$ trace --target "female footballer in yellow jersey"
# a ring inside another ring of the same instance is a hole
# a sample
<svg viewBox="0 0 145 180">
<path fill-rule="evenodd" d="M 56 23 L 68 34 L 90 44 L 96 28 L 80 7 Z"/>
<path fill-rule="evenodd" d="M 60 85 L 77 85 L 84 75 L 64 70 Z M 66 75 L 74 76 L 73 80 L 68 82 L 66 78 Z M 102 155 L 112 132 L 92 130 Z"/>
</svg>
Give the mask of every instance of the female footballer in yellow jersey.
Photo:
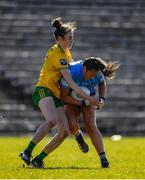
<svg viewBox="0 0 145 180">
<path fill-rule="evenodd" d="M 75 27 L 73 23 L 62 23 L 59 19 L 55 19 L 52 23 L 55 28 L 56 28 L 54 33 L 57 43 L 49 49 L 45 58 L 44 64 L 40 73 L 39 79 L 32 97 L 34 102 L 40 109 L 46 121 L 41 124 L 37 131 L 25 150 L 20 154 L 21 159 L 27 164 L 32 164 L 36 168 L 42 168 L 44 167 L 43 163 L 43 159 L 50 153 L 58 147 L 69 133 L 68 121 L 65 115 L 64 110 L 63 104 L 60 100 L 60 93 L 59 82 L 62 75 L 63 77 L 72 89 L 73 89 L 85 99 L 88 99 L 92 105 L 99 106 L 100 104 L 99 100 L 89 96 L 81 90 L 77 84 L 73 81 L 70 73 L 68 69 L 68 65 L 72 58 L 70 51 L 72 45 L 73 39 L 73 32 Z M 56 125 L 57 125 L 57 133 L 49 143 L 45 147 L 39 155 L 35 157 L 32 161 L 30 161 L 31 155 L 34 148 L 46 135 L 50 130 L 50 129 Z"/>
</svg>

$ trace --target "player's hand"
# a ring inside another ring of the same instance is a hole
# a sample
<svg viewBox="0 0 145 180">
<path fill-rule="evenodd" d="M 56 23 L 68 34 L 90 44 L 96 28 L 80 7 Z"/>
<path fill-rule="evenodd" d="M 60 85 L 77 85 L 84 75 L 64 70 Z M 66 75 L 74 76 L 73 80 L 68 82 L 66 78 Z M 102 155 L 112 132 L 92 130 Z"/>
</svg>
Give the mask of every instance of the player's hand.
<svg viewBox="0 0 145 180">
<path fill-rule="evenodd" d="M 99 98 L 99 104 L 98 109 L 102 109 L 104 105 L 105 99 L 106 98 Z"/>
<path fill-rule="evenodd" d="M 99 100 L 91 96 L 90 97 L 90 104 L 94 106 L 99 107 L 100 102 L 99 101 Z"/>
<path fill-rule="evenodd" d="M 98 108 L 98 109 L 102 109 L 104 105 L 105 104 L 100 102 Z"/>
</svg>

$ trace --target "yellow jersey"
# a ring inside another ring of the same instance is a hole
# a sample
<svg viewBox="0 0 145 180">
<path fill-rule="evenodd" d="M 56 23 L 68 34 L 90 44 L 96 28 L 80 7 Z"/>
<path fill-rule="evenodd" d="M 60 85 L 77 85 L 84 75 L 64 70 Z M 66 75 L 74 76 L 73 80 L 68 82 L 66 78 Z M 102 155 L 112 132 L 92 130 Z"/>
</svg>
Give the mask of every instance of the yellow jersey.
<svg viewBox="0 0 145 180">
<path fill-rule="evenodd" d="M 59 82 L 61 77 L 61 73 L 60 71 L 65 68 L 68 68 L 68 65 L 72 58 L 71 54 L 69 50 L 68 51 L 64 51 L 58 44 L 56 44 L 50 48 L 47 53 L 45 57 L 43 66 L 41 70 L 38 83 L 37 82 L 36 86 L 41 86 L 46 87 L 51 90 L 54 95 L 58 98 L 60 97 L 60 87 Z"/>
</svg>

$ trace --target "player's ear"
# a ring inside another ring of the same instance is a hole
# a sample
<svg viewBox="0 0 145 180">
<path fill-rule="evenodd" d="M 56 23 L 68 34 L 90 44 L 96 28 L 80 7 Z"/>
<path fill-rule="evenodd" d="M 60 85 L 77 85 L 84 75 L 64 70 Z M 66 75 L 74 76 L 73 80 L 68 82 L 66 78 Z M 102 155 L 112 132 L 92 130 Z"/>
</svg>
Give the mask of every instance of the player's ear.
<svg viewBox="0 0 145 180">
<path fill-rule="evenodd" d="M 87 72 L 87 69 L 85 65 L 83 67 L 83 71 L 86 72 Z"/>
<path fill-rule="evenodd" d="M 65 39 L 61 36 L 58 36 L 57 42 L 58 41 L 63 41 Z"/>
</svg>

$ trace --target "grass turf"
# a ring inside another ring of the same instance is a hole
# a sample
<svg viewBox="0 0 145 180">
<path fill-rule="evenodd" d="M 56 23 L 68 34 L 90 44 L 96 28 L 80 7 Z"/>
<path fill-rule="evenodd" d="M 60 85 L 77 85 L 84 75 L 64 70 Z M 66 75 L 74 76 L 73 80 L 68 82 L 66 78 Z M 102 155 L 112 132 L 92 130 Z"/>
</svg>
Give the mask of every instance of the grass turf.
<svg viewBox="0 0 145 180">
<path fill-rule="evenodd" d="M 88 137 L 86 139 L 89 145 L 90 149 L 89 153 L 83 154 L 79 149 L 74 139 L 72 138 L 67 138 L 61 146 L 48 156 L 45 160 L 45 164 L 46 168 L 44 170 L 34 169 L 28 167 L 24 167 L 22 162 L 18 156 L 21 151 L 25 148 L 31 137 L 0 137 L 0 178 L 3 179 L 13 178 L 18 179 L 24 178 L 31 179 L 51 179 L 55 178 L 82 179 L 80 178 L 97 179 L 116 178 L 136 179 L 140 178 L 145 179 L 145 162 L 144 164 L 145 156 L 145 143 L 144 138 L 124 138 L 120 141 L 113 141 L 109 138 L 106 137 L 104 141 L 108 158 L 110 161 L 110 169 L 100 169 L 100 162 L 99 158 L 90 141 Z M 43 140 L 35 149 L 33 155 L 34 156 L 41 151 L 43 147 L 50 139 L 49 137 Z"/>
</svg>

